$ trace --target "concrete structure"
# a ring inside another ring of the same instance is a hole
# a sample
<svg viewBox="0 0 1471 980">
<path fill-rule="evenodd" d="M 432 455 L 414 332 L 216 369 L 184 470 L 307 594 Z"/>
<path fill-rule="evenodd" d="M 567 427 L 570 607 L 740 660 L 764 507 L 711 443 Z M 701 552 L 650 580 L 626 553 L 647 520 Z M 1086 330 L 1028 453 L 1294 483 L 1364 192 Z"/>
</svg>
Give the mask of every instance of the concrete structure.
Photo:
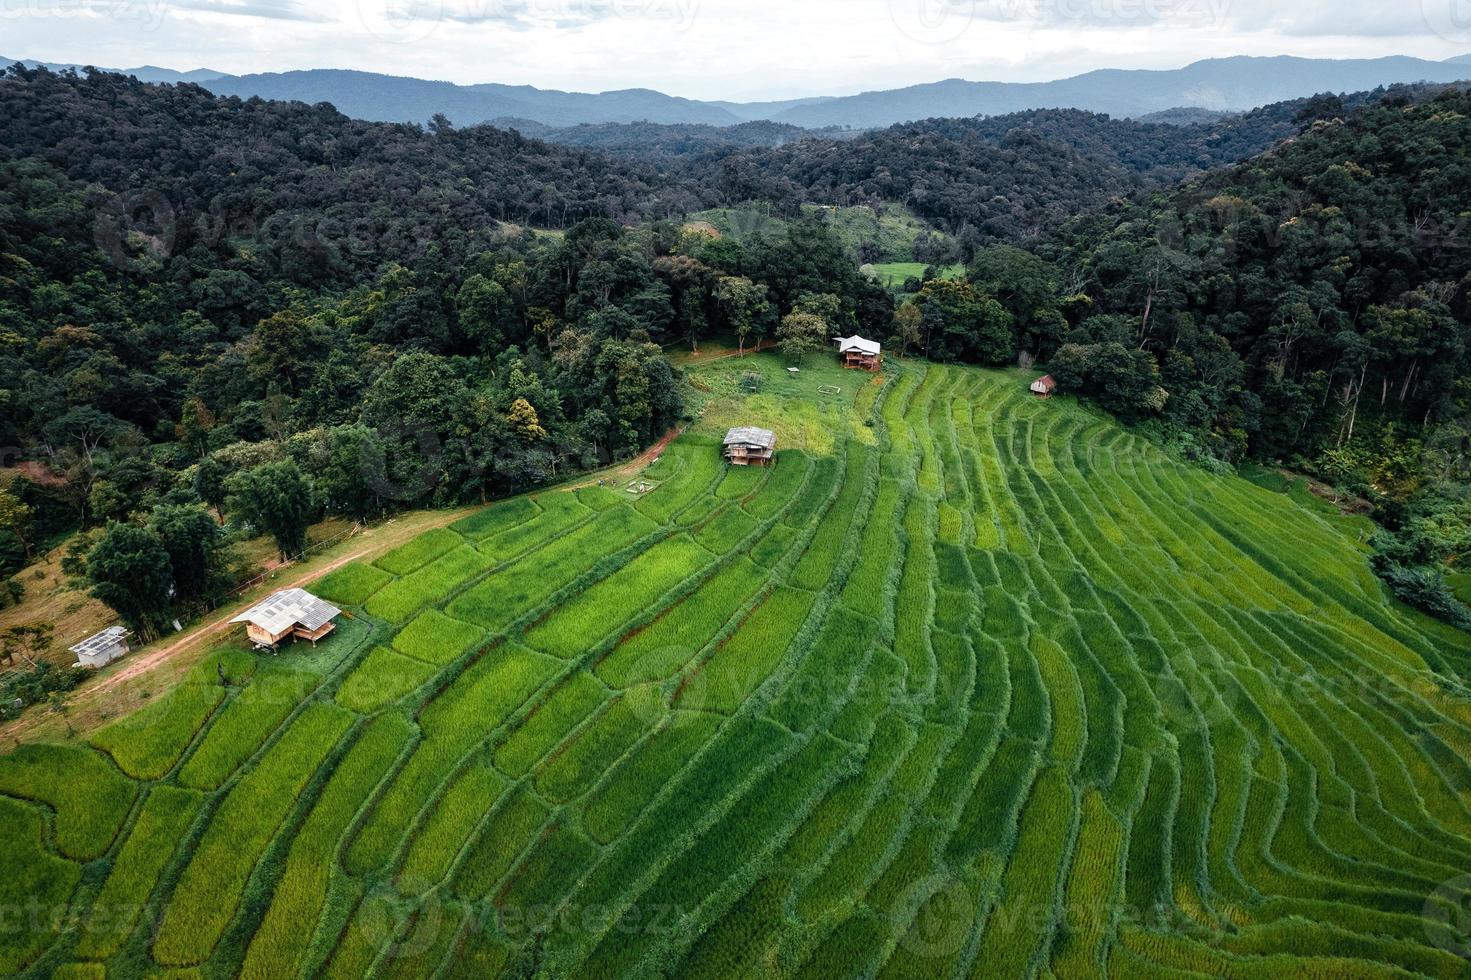
<svg viewBox="0 0 1471 980">
<path fill-rule="evenodd" d="M 246 623 L 248 638 L 259 647 L 275 648 L 280 641 L 288 637 L 307 639 L 313 643 L 329 634 L 336 627 L 332 620 L 341 613 L 340 609 L 297 587 L 276 592 L 257 605 L 231 620 L 232 623 Z"/>
<path fill-rule="evenodd" d="M 69 648 L 70 652 L 77 655 L 77 667 L 100 668 L 129 653 L 128 630 L 121 626 L 114 626 L 92 636 Z"/>
</svg>

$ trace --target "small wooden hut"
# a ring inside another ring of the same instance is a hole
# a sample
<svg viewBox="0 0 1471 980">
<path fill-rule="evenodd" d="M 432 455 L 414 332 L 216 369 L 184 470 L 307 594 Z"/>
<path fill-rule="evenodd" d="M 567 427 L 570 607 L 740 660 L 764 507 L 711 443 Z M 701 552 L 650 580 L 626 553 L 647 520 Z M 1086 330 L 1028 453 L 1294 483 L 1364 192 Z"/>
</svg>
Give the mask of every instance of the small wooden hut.
<svg viewBox="0 0 1471 980">
<path fill-rule="evenodd" d="M 772 431 L 750 426 L 730 428 L 724 441 L 724 456 L 732 465 L 749 466 L 770 466 L 774 461 L 776 437 Z"/>
<path fill-rule="evenodd" d="M 128 630 L 121 626 L 114 626 L 92 636 L 69 648 L 77 658 L 77 667 L 100 668 L 129 653 Z"/>
<path fill-rule="evenodd" d="M 335 629 L 334 619 L 342 610 L 298 588 L 292 588 L 277 592 L 233 619 L 231 623 L 246 623 L 248 638 L 258 647 L 275 648 L 279 642 L 288 637 L 310 640 L 314 644 Z"/>
<path fill-rule="evenodd" d="M 1050 375 L 1046 375 L 1033 382 L 1029 390 L 1040 398 L 1050 398 L 1056 389 L 1057 384 L 1054 378 Z"/>
<path fill-rule="evenodd" d="M 859 370 L 878 371 L 882 362 L 881 344 L 856 335 L 849 337 L 835 339 L 844 368 Z"/>
</svg>

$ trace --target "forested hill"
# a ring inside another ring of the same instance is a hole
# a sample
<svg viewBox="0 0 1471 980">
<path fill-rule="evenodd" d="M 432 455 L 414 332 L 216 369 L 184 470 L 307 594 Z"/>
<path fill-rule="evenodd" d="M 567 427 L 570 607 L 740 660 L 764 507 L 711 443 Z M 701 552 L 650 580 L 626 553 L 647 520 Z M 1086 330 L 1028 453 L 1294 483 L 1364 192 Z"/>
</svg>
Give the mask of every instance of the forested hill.
<svg viewBox="0 0 1471 980">
<path fill-rule="evenodd" d="M 204 215 L 217 222 L 266 221 L 260 205 L 305 212 L 353 226 L 368 240 L 390 240 L 403 235 L 447 235 L 504 221 L 563 228 L 593 215 L 627 221 L 685 213 L 701 203 L 660 182 L 650 168 L 550 145 L 487 126 L 468 129 L 357 122 L 327 106 L 218 97 L 195 85 L 148 85 L 117 75 L 96 73 L 80 76 L 17 69 L 0 81 L 0 112 L 6 137 L 0 151 L 7 158 L 40 156 L 75 180 L 96 182 L 115 192 L 141 186 L 164 194 L 178 211 L 180 231 L 186 235 L 194 217 Z M 398 226 L 404 213 L 434 226 L 416 231 Z"/>
<path fill-rule="evenodd" d="M 0 575 L 22 566 L 29 551 L 80 528 L 79 551 L 109 524 L 136 529 L 208 503 L 234 527 L 273 530 L 285 555 L 297 552 L 305 522 L 327 514 L 363 519 L 398 509 L 507 495 L 642 449 L 682 418 L 681 394 L 663 349 L 740 327 L 757 339 L 797 309 L 814 344 L 825 346 L 829 330 L 883 332 L 893 316 L 889 293 L 860 276 L 857 263 L 821 221 L 795 221 L 783 235 L 746 246 L 681 234 L 681 223 L 651 220 L 698 210 L 706 200 L 644 167 L 495 131 L 359 123 L 326 107 L 217 98 L 194 86 L 156 87 L 110 75 L 68 76 L 22 71 L 0 79 L 0 446 L 17 447 L 32 468 L 0 489 Z M 564 227 L 532 232 L 501 219 Z"/>
<path fill-rule="evenodd" d="M 561 129 L 533 126 L 530 132 L 549 141 L 588 147 L 660 168 L 674 178 L 695 184 L 725 205 L 751 199 L 775 202 L 790 214 L 802 203 L 861 206 L 899 201 L 970 248 L 1000 242 L 1034 242 L 1056 231 L 1068 218 L 1118 197 L 1173 186 L 1199 172 L 1235 163 L 1267 150 L 1321 119 L 1339 118 L 1389 96 L 1427 99 L 1439 87 L 1408 86 L 1342 96 L 1324 95 L 1266 106 L 1243 114 L 1214 117 L 1188 125 L 1127 120 L 1079 110 L 1049 108 L 984 118 L 930 119 L 870 132 L 815 133 L 766 122 L 736 127 L 633 125 L 584 126 Z"/>
<path fill-rule="evenodd" d="M 1170 394 L 1162 414 L 1178 426 L 1245 443 L 1261 458 L 1353 450 L 1368 457 L 1393 449 L 1414 433 L 1439 442 L 1440 476 L 1463 472 L 1468 435 L 1465 379 L 1471 362 L 1471 95 L 1450 90 L 1419 102 L 1393 97 L 1342 120 L 1323 121 L 1275 150 L 1143 203 L 1121 204 L 1078 218 L 1061 237 L 1052 257 L 1077 274 L 1091 310 L 1104 314 L 1069 334 L 1077 357 L 1115 341 L 1148 352 L 1161 368 L 1160 384 Z"/>
</svg>

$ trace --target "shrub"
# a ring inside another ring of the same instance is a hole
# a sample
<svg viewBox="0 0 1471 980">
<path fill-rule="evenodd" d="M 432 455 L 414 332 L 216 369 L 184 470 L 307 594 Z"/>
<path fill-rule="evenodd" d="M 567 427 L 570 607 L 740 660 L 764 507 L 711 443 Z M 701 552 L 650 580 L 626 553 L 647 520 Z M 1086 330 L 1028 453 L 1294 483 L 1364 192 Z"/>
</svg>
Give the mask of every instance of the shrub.
<svg viewBox="0 0 1471 980">
<path fill-rule="evenodd" d="M 30 668 L 9 673 L 0 682 L 0 722 L 12 720 L 20 715 L 26 707 L 46 701 L 53 694 L 63 694 L 73 690 L 92 672 L 85 668 L 60 668 L 47 661 L 40 661 Z"/>
<path fill-rule="evenodd" d="M 1377 556 L 1373 567 L 1394 596 L 1410 606 L 1462 629 L 1471 628 L 1471 610 L 1459 600 L 1440 571 L 1429 567 L 1406 567 Z"/>
</svg>

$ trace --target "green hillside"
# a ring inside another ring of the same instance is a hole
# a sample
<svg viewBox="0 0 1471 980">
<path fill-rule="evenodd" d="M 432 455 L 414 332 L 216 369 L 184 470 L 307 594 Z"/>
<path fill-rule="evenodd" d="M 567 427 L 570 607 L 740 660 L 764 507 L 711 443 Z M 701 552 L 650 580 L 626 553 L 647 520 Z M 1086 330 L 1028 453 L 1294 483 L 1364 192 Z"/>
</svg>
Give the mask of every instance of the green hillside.
<svg viewBox="0 0 1471 980">
<path fill-rule="evenodd" d="M 933 229 L 909 209 L 899 204 L 885 204 L 880 207 L 803 205 L 804 215 L 823 217 L 850 253 L 864 254 L 875 262 L 906 263 L 915 261 L 915 243 L 924 234 L 940 242 L 948 241 L 947 236 Z M 712 209 L 690 215 L 689 222 L 708 224 L 723 236 L 744 242 L 753 238 L 784 234 L 788 223 L 782 219 L 771 216 L 769 207 L 757 204 L 738 207 Z"/>
<path fill-rule="evenodd" d="M 210 657 L 187 684 L 73 745 L 26 747 L 0 760 L 0 905 L 48 910 L 0 933 L 0 973 L 133 977 L 164 967 L 252 977 L 730 976 L 1467 976 L 1461 910 L 1471 859 L 1471 638 L 1388 603 L 1367 564 L 1358 526 L 1243 480 L 1188 467 L 1070 400 L 1035 401 L 1020 374 L 891 362 L 882 379 L 812 365 L 796 376 L 765 356 L 699 368 L 702 419 L 641 476 L 651 493 L 601 486 L 503 502 L 315 587 L 353 614 L 325 645 L 256 658 L 233 646 Z M 772 470 L 727 469 L 717 437 L 736 422 L 772 426 L 782 439 Z"/>
</svg>

